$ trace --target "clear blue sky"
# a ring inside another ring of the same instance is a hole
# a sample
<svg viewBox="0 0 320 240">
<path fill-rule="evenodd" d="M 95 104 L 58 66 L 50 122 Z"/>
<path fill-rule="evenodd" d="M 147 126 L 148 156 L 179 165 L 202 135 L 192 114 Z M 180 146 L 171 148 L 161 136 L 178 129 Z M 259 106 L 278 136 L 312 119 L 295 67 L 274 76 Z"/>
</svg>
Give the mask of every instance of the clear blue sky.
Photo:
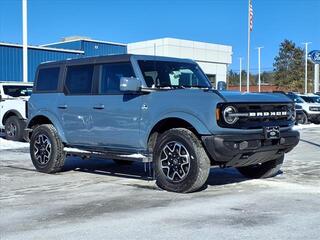
<svg viewBox="0 0 320 240">
<path fill-rule="evenodd" d="M 239 57 L 243 56 L 245 68 L 246 56 L 247 32 L 247 0 L 109 0 L 28 0 L 28 11 L 29 43 L 35 45 L 59 41 L 62 37 L 74 35 L 88 36 L 95 39 L 125 43 L 164 37 L 170 37 L 232 45 L 233 49 L 233 63 L 230 67 L 235 70 L 239 69 Z M 252 71 L 257 70 L 257 46 L 265 46 L 262 50 L 262 69 L 271 70 L 274 57 L 277 53 L 280 42 L 286 38 L 294 41 L 299 46 L 303 47 L 302 42 L 311 41 L 310 49 L 320 49 L 320 0 L 253 0 L 254 18 L 254 27 L 251 35 L 252 41 L 251 59 Z M 21 0 L 0 0 L 0 41 L 18 43 L 22 43 Z"/>
</svg>

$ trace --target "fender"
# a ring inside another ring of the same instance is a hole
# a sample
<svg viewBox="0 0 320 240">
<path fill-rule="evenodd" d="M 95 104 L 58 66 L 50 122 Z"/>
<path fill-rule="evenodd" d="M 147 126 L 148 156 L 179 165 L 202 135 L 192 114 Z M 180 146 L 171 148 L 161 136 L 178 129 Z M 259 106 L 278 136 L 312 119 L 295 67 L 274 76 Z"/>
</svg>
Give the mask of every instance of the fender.
<svg viewBox="0 0 320 240">
<path fill-rule="evenodd" d="M 155 125 L 161 121 L 170 118 L 178 118 L 187 122 L 194 127 L 197 132 L 201 135 L 209 135 L 211 134 L 208 128 L 199 118 L 194 115 L 190 113 L 179 111 L 173 111 L 175 112 L 170 112 L 166 113 L 163 115 L 160 116 L 162 117 L 153 122 L 149 125 L 150 127 L 146 130 L 145 134 L 146 134 L 144 138 L 144 142 L 146 145 L 147 146 L 148 139 L 151 132 Z"/>
<path fill-rule="evenodd" d="M 5 119 L 7 119 L 9 115 L 11 116 L 16 115 L 19 119 L 23 120 L 26 118 L 22 117 L 22 116 L 20 112 L 16 110 L 8 110 L 4 115 L 2 119 L 2 121 L 1 119 L 3 126 L 5 123 Z"/>
<path fill-rule="evenodd" d="M 60 122 L 56 116 L 48 111 L 44 110 L 39 110 L 36 114 L 32 116 L 33 117 L 29 119 L 27 124 L 27 128 L 29 128 L 31 127 L 30 124 L 34 118 L 35 119 L 36 117 L 40 117 L 40 116 L 48 118 L 54 126 L 55 127 L 62 142 L 67 143 L 67 141 L 65 137 L 65 133 L 64 133 L 62 125 L 61 126 Z"/>
</svg>

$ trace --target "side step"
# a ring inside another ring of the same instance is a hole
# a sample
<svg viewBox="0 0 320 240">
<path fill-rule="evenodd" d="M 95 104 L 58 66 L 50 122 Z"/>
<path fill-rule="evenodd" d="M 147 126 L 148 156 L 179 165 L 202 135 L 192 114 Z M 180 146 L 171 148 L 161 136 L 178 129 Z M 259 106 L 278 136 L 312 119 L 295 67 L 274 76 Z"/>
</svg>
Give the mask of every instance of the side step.
<svg viewBox="0 0 320 240">
<path fill-rule="evenodd" d="M 102 152 L 82 150 L 82 149 L 68 147 L 64 147 L 64 150 L 67 156 L 68 155 L 79 156 L 83 158 L 92 158 L 90 157 L 96 158 L 111 159 L 120 160 L 137 161 L 145 163 L 152 162 L 152 156 L 151 154 L 145 155 L 138 153 L 131 154 L 129 153 L 109 152 L 105 151 Z"/>
</svg>

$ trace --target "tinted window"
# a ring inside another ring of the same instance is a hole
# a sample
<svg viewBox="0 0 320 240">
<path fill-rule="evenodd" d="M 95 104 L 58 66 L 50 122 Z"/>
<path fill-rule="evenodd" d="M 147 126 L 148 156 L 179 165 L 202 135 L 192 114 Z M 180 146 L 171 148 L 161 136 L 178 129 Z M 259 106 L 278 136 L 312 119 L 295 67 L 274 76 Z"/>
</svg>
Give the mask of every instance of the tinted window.
<svg viewBox="0 0 320 240">
<path fill-rule="evenodd" d="M 58 86 L 59 72 L 60 68 L 58 67 L 54 67 L 56 68 L 50 68 L 40 69 L 38 75 L 38 77 L 36 85 L 36 90 L 39 91 L 57 91 Z"/>
<path fill-rule="evenodd" d="M 108 64 L 102 65 L 102 71 L 101 78 L 99 86 L 99 93 L 102 94 L 119 93 L 120 91 L 120 81 L 121 77 L 134 77 L 134 73 L 132 67 L 130 63 L 116 63 L 112 64 Z"/>
<path fill-rule="evenodd" d="M 32 86 L 28 86 L 14 85 L 5 85 L 3 86 L 4 94 L 5 94 L 12 97 L 29 96 L 31 95 L 32 91 Z"/>
<path fill-rule="evenodd" d="M 83 65 L 79 66 L 72 66 L 68 67 L 65 85 L 65 89 L 67 94 L 72 94 L 70 95 L 79 94 L 91 94 L 92 85 L 93 71 L 94 66 L 92 65 Z"/>
</svg>

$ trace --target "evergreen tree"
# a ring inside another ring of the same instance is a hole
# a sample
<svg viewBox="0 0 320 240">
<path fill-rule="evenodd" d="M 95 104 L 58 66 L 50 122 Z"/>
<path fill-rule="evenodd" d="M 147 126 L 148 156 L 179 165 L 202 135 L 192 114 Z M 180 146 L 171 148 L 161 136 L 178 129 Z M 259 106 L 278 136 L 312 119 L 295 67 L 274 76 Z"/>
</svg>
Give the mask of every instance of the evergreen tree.
<svg viewBox="0 0 320 240">
<path fill-rule="evenodd" d="M 301 47 L 296 47 L 294 42 L 288 40 L 284 40 L 280 45 L 278 56 L 275 57 L 275 61 L 273 65 L 274 67 L 274 79 L 276 85 L 289 91 L 302 91 L 304 84 L 304 52 Z"/>
</svg>

